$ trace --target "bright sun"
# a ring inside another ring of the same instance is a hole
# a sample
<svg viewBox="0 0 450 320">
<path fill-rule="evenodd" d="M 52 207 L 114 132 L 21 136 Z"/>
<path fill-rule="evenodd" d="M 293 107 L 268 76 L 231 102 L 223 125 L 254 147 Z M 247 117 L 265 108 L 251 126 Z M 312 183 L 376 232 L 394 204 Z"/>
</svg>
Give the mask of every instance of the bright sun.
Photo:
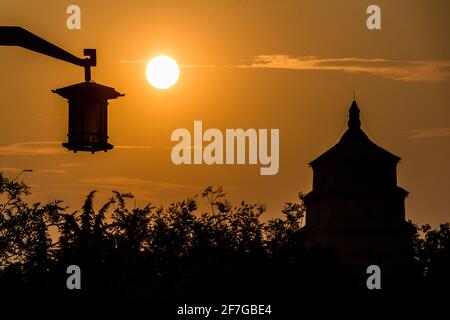
<svg viewBox="0 0 450 320">
<path fill-rule="evenodd" d="M 146 67 L 146 77 L 149 83 L 154 87 L 158 89 L 167 89 L 173 86 L 177 81 L 179 77 L 179 68 L 175 60 L 169 56 L 161 55 L 153 58 L 149 61 Z"/>
</svg>

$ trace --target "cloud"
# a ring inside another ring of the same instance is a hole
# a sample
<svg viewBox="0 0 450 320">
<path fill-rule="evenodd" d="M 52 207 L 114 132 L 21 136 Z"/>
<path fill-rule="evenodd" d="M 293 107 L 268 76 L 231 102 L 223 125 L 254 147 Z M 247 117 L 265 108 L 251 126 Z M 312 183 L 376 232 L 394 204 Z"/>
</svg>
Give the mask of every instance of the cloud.
<svg viewBox="0 0 450 320">
<path fill-rule="evenodd" d="M 141 145 L 143 146 L 135 145 L 116 145 L 115 144 L 114 149 L 130 150 L 134 149 L 137 150 L 141 150 L 158 149 L 171 149 L 171 147 L 167 146 L 149 146 Z"/>
<path fill-rule="evenodd" d="M 408 138 L 411 139 L 433 138 L 443 138 L 450 137 L 450 128 L 432 128 L 434 129 L 430 129 L 412 130 L 408 132 L 411 134 Z"/>
<path fill-rule="evenodd" d="M 133 189 L 145 189 L 159 191 L 172 190 L 176 188 L 179 189 L 201 189 L 200 187 L 192 185 L 188 185 L 178 184 L 161 181 L 156 181 L 137 178 L 132 178 L 120 176 L 110 176 L 106 177 L 95 177 L 91 178 L 81 179 L 77 181 L 82 184 L 86 184 L 93 187 L 98 188 L 114 190 L 120 190 L 132 188 Z"/>
<path fill-rule="evenodd" d="M 41 142 L 21 142 L 6 146 L 0 146 L 0 155 L 23 155 L 27 156 L 34 155 L 42 155 L 63 154 L 69 152 L 61 146 L 61 142 L 49 141 L 43 141 Z M 126 145 L 116 145 L 113 149 L 126 150 L 139 150 L 162 149 L 169 149 L 169 146 L 148 146 Z M 79 166 L 81 165 L 75 164 L 67 164 L 70 166 Z M 65 167 L 62 164 L 61 167 Z"/>
<path fill-rule="evenodd" d="M 106 176 L 104 177 L 96 177 L 77 180 L 76 182 L 86 188 L 101 190 L 110 192 L 110 191 L 114 190 L 122 192 L 129 192 L 140 198 L 151 200 L 156 200 L 163 194 L 167 195 L 167 194 L 182 190 L 188 191 L 189 194 L 199 192 L 204 188 L 198 187 L 199 186 L 178 184 L 161 181 L 156 181 L 136 178 L 132 178 L 121 176 Z"/>
<path fill-rule="evenodd" d="M 43 141 L 41 142 L 22 142 L 14 144 L 7 146 L 0 146 L 0 155 L 39 155 L 60 154 L 66 152 L 61 146 L 61 142 L 47 141 Z"/>
<path fill-rule="evenodd" d="M 434 82 L 447 80 L 450 75 L 450 60 L 392 60 L 376 58 L 377 59 L 370 59 L 353 57 L 335 58 L 321 58 L 313 56 L 292 56 L 276 54 L 274 55 L 258 55 L 249 63 L 240 65 L 239 68 L 265 68 L 272 69 L 305 70 L 334 71 L 349 73 L 364 73 L 378 76 L 382 76 L 393 80 L 406 81 L 413 81 Z"/>
<path fill-rule="evenodd" d="M 182 68 L 238 68 L 241 66 L 237 65 L 223 65 L 205 64 L 184 64 L 179 66 Z"/>
<path fill-rule="evenodd" d="M 235 68 L 239 66 L 229 65 L 225 65 L 205 64 L 180 64 L 179 67 L 182 68 L 209 68 L 222 67 Z M 122 60 L 116 61 L 113 63 L 124 64 L 144 64 L 148 62 L 150 60 L 140 59 L 136 59 L 128 60 L 124 59 Z"/>
<path fill-rule="evenodd" d="M 64 164 L 59 164 L 58 167 L 65 168 L 80 167 L 84 165 L 83 163 L 62 163 Z"/>
<path fill-rule="evenodd" d="M 56 174 L 61 174 L 66 173 L 66 170 L 56 169 L 44 169 L 40 171 L 39 172 L 39 173 Z"/>
<path fill-rule="evenodd" d="M 245 63 L 234 65 L 206 64 L 189 64 L 179 65 L 183 68 L 232 68 L 255 69 L 275 69 L 317 71 L 331 71 L 349 73 L 361 73 L 384 77 L 393 80 L 409 82 L 435 82 L 444 81 L 448 79 L 450 75 L 450 60 L 393 60 L 378 58 L 373 59 L 356 57 L 328 58 L 307 55 L 303 56 L 295 56 L 280 54 L 265 54 L 255 56 L 249 61 Z M 132 60 L 121 60 L 115 63 L 135 64 L 136 63 L 145 63 L 147 60 L 139 59 Z"/>
</svg>

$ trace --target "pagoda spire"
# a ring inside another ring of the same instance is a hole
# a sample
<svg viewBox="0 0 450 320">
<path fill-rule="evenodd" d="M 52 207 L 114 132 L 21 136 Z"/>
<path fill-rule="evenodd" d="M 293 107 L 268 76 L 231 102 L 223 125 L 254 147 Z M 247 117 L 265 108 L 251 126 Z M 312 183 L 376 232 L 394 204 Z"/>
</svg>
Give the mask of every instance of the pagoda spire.
<svg viewBox="0 0 450 320">
<path fill-rule="evenodd" d="M 359 116 L 360 110 L 355 100 L 354 99 L 350 107 L 349 112 L 348 128 L 351 129 L 360 129 L 361 121 L 360 123 L 360 118 Z"/>
</svg>

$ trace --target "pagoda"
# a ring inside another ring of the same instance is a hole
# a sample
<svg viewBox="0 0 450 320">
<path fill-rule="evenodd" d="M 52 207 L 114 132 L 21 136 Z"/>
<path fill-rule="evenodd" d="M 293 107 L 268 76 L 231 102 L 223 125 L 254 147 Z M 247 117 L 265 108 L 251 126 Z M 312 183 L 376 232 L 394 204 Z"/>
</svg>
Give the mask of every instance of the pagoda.
<svg viewBox="0 0 450 320">
<path fill-rule="evenodd" d="M 395 266 L 404 262 L 410 255 L 411 242 L 409 234 L 410 229 L 405 217 L 405 202 L 408 192 L 397 185 L 397 177 L 396 168 L 400 158 L 382 148 L 370 140 L 361 128 L 360 110 L 355 100 L 349 110 L 348 128 L 338 143 L 310 163 L 313 173 L 313 189 L 305 196 L 306 222 L 303 230 L 310 242 L 332 248 L 343 261 L 358 266 L 367 266 L 373 264 L 385 266 Z"/>
</svg>

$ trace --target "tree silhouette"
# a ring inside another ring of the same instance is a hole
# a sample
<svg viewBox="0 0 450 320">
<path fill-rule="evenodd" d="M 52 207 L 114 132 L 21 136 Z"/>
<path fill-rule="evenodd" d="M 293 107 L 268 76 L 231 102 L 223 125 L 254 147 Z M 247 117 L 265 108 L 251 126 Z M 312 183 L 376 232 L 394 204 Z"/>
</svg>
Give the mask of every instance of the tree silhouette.
<svg viewBox="0 0 450 320">
<path fill-rule="evenodd" d="M 450 268 L 450 223 L 440 224 L 439 229 L 432 229 L 430 225 L 426 224 L 421 226 L 414 225 L 416 232 L 414 239 L 415 256 L 418 262 L 425 281 L 426 285 L 440 291 L 448 290 L 448 286 L 450 285 L 450 276 L 449 272 Z"/>
<path fill-rule="evenodd" d="M 317 294 L 341 295 L 343 291 L 366 296 L 365 282 L 334 254 L 332 248 L 305 245 L 307 241 L 302 231 L 305 209 L 301 192 L 298 201 L 285 203 L 281 218 L 264 220 L 265 207 L 261 204 L 251 204 L 244 201 L 232 206 L 221 187 L 207 187 L 201 195 L 173 203 L 166 208 L 150 205 L 130 208 L 127 202 L 133 199 L 133 195 L 115 191 L 99 210 L 95 209 L 95 190 L 89 193 L 80 211 L 68 213 L 61 201 L 29 204 L 24 200 L 31 190 L 22 182 L 12 181 L 0 173 L 0 194 L 3 200 L 0 211 L 0 297 L 28 293 L 45 293 L 54 296 L 93 297 L 124 297 L 128 299 L 150 299 L 154 301 L 184 301 L 195 299 L 218 299 L 279 298 L 290 291 L 296 293 L 282 299 L 296 299 Z M 450 226 L 448 222 L 433 230 L 429 225 L 419 227 L 411 223 L 414 236 L 414 258 L 410 270 L 418 270 L 418 276 L 410 276 L 408 289 L 416 287 L 419 292 L 435 292 L 449 285 L 450 249 Z M 82 291 L 70 291 L 65 287 L 66 270 L 69 265 L 79 265 L 82 271 Z M 208 210 L 199 210 L 198 201 L 206 201 Z M 407 275 L 416 273 L 403 270 Z"/>
</svg>

